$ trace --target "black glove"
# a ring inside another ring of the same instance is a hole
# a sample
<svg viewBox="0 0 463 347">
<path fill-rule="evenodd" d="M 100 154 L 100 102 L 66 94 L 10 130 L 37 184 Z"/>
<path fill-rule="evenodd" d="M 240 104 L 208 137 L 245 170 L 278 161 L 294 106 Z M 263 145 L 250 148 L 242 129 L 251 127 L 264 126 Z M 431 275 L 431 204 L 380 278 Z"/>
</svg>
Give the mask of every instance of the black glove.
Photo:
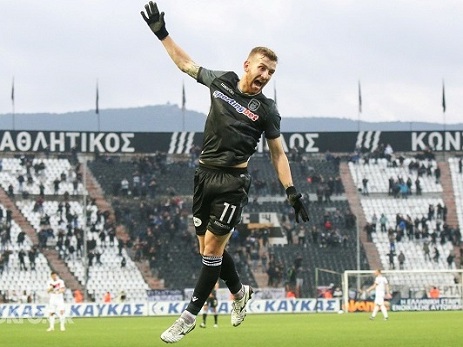
<svg viewBox="0 0 463 347">
<path fill-rule="evenodd" d="M 286 189 L 286 192 L 288 200 L 292 207 L 293 207 L 295 212 L 296 222 L 299 222 L 299 214 L 301 217 L 301 221 L 304 222 L 310 221 L 306 210 L 301 199 L 302 198 L 302 194 L 297 192 L 295 187 L 291 186 Z"/>
<path fill-rule="evenodd" d="M 148 16 L 147 17 L 143 11 L 141 11 L 141 14 L 144 19 L 150 28 L 160 41 L 164 39 L 169 35 L 166 29 L 164 18 L 164 12 L 160 13 L 158 9 L 157 4 L 151 1 L 145 5 L 146 12 Z"/>
</svg>

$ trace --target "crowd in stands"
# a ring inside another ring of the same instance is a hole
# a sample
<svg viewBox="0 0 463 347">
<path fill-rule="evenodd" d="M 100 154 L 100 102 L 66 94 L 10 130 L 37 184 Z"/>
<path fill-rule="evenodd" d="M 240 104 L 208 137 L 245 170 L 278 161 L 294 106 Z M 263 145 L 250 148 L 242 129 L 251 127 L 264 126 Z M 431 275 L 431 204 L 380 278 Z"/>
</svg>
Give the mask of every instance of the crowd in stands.
<svg viewBox="0 0 463 347">
<path fill-rule="evenodd" d="M 372 242 L 374 233 L 378 232 L 378 226 L 380 232 L 387 233 L 389 244 L 389 253 L 388 251 L 389 267 L 392 269 L 396 269 L 394 257 L 398 257 L 399 264 L 405 261 L 404 256 L 396 253 L 396 244 L 404 240 L 423 243 L 423 249 L 425 260 L 432 260 L 438 263 L 441 255 L 436 245 L 450 243 L 454 246 L 460 247 L 461 241 L 461 232 L 459 227 L 453 227 L 447 224 L 446 206 L 438 203 L 437 208 L 430 203 L 427 216 L 423 215 L 414 217 L 400 213 L 396 214 L 395 221 L 389 221 L 386 215 L 383 212 L 379 218 L 374 214 L 364 227 L 368 241 Z M 450 269 L 453 268 L 455 256 L 454 252 L 450 251 L 446 258 Z M 431 247 L 433 250 L 433 254 L 431 258 Z"/>
<path fill-rule="evenodd" d="M 67 262 L 81 261 L 83 256 L 84 225 L 88 228 L 87 257 L 90 267 L 101 266 L 108 248 L 117 248 L 121 269 L 127 265 L 126 252 L 136 262 L 146 262 L 154 276 L 165 279 L 166 288 L 180 285 L 169 271 L 173 263 L 180 261 L 185 262 L 185 272 L 178 275 L 185 277 L 199 259 L 196 239 L 191 222 L 191 182 L 198 153 L 193 149 L 191 156 L 176 158 L 160 152 L 150 155 L 139 155 L 126 162 L 114 156 L 100 155 L 89 166 L 103 187 L 114 212 L 114 219 L 110 218 L 110 211 L 99 211 L 95 201 L 89 201 L 86 207 L 74 205 L 74 196 L 82 192 L 82 178 L 78 162 L 52 180 L 46 182 L 41 178 L 48 162 L 25 158 L 20 159 L 24 172 L 15 177 L 16 182 L 8 182 L 6 189 L 13 199 L 20 194 L 23 200 L 17 199 L 20 207 L 30 206 L 31 213 L 40 217 L 36 227 L 39 240 L 37 247 L 13 253 L 19 258 L 20 271 L 33 271 L 34 254 L 51 246 L 58 251 L 61 258 Z M 310 223 L 296 225 L 292 209 L 284 199 L 284 192 L 270 168 L 266 166 L 267 159 L 256 156 L 251 159 L 249 168 L 253 181 L 249 204 L 245 210 L 260 212 L 277 212 L 281 218 L 281 230 L 285 239 L 284 247 L 270 244 L 270 231 L 265 228 L 250 230 L 239 226 L 232 235 L 229 246 L 239 272 L 244 273 L 253 281 L 252 273 L 267 273 L 269 287 L 284 287 L 296 297 L 308 295 L 313 276 L 310 269 L 317 265 L 309 262 L 308 253 L 313 252 L 332 261 L 337 272 L 352 268 L 350 261 L 355 258 L 355 235 L 356 219 L 345 200 L 332 199 L 344 193 L 339 171 L 340 158 L 327 152 L 323 159 L 311 159 L 298 148 L 293 148 L 289 156 L 296 181 L 306 196 L 316 195 L 315 201 L 310 201 Z M 430 251 L 424 255 L 432 260 L 444 256 L 433 251 L 433 244 L 450 242 L 458 246 L 462 237 L 459 229 L 446 224 L 447 207 L 443 203 L 430 206 L 426 217 L 397 213 L 395 221 L 389 221 L 384 213 L 372 216 L 364 229 L 371 242 L 375 233 L 387 233 L 389 241 L 390 267 L 394 266 L 396 257 L 401 269 L 408 260 L 397 250 L 397 244 L 406 239 L 424 241 Z M 407 170 L 408 175 L 389 176 L 387 194 L 396 198 L 407 198 L 413 193 L 420 196 L 423 192 L 422 179 L 431 177 L 438 185 L 441 175 L 435 163 L 432 151 L 426 151 L 415 158 L 408 158 L 394 153 L 390 145 L 385 145 L 370 153 L 358 149 L 351 159 L 366 166 L 373 165 L 382 159 L 387 160 L 387 168 L 402 168 Z M 0 238 L 2 250 L 0 257 L 0 272 L 7 268 L 11 253 L 7 244 L 14 242 L 20 245 L 25 235 L 21 232 L 13 242 L 8 228 L 11 211 L 0 209 Z M 124 239 L 116 237 L 116 228 L 123 224 L 128 237 Z M 267 204 L 260 197 L 283 197 L 278 203 Z M 370 180 L 363 175 L 363 192 L 368 194 Z M 337 287 L 333 287 L 323 293 L 334 295 Z M 449 254 L 449 266 L 453 266 L 454 255 Z M 189 277 L 186 283 L 190 286 L 196 279 Z M 281 248 L 289 250 L 288 255 L 281 253 Z M 80 220 L 84 212 L 86 220 Z"/>
<path fill-rule="evenodd" d="M 162 276 L 164 265 L 172 261 L 175 253 L 165 251 L 180 238 L 192 258 L 197 254 L 194 232 L 189 220 L 190 210 L 190 203 L 187 196 L 191 195 L 192 184 L 185 190 L 172 188 L 182 186 L 176 182 L 177 177 L 168 174 L 177 170 L 182 171 L 180 177 L 186 176 L 184 171 L 195 168 L 191 158 L 173 160 L 159 155 L 156 159 L 140 156 L 131 163 L 131 171 L 128 164 L 124 164 L 134 175 L 112 172 L 113 189 L 109 190 L 112 194 L 112 204 L 115 212 L 116 222 L 124 225 L 129 235 L 125 245 L 130 251 L 136 261 L 146 261 L 154 274 Z M 311 223 L 307 225 L 296 225 L 290 206 L 283 201 L 276 209 L 262 204 L 258 198 L 268 196 L 284 196 L 284 192 L 268 163 L 265 152 L 251 158 L 249 168 L 253 181 L 247 211 L 274 211 L 286 217 L 282 219 L 282 228 L 288 244 L 297 244 L 303 249 L 309 245 L 323 249 L 347 248 L 353 244 L 352 230 L 355 226 L 355 219 L 346 204 L 340 207 L 332 202 L 332 196 L 339 196 L 344 192 L 339 173 L 339 157 L 326 153 L 324 159 L 311 160 L 300 151 L 293 150 L 289 157 L 296 178 L 309 199 L 309 194 L 316 194 L 317 198 L 313 206 L 320 205 L 320 210 L 315 211 Z M 233 254 L 238 270 L 247 273 L 254 271 L 262 271 L 269 275 L 269 286 L 284 285 L 291 276 L 291 267 L 279 263 L 278 259 L 273 259 L 272 247 L 267 244 L 269 235 L 261 230 L 254 230 L 249 234 L 237 229 L 231 240 L 229 253 Z M 108 187 L 104 180 L 108 175 L 101 174 L 105 169 L 104 165 L 111 166 L 116 163 L 104 158 L 100 158 L 100 163 L 91 163 L 90 166 L 102 181 L 102 187 Z M 156 180 L 156 193 L 151 194 L 146 183 L 150 180 Z M 156 163 L 153 170 L 140 168 L 140 162 L 145 167 L 151 167 L 145 163 Z"/>
<path fill-rule="evenodd" d="M 403 154 L 398 154 L 394 152 L 390 144 L 386 145 L 380 145 L 375 151 L 371 152 L 357 148 L 355 154 L 351 156 L 350 168 L 353 178 L 363 195 L 367 196 L 373 191 L 377 193 L 386 193 L 395 198 L 401 198 L 405 199 L 413 194 L 418 196 L 422 195 L 424 189 L 429 192 L 441 192 L 442 188 L 440 187 L 441 171 L 435 160 L 435 156 L 433 152 L 428 149 L 412 157 L 408 157 Z"/>
</svg>

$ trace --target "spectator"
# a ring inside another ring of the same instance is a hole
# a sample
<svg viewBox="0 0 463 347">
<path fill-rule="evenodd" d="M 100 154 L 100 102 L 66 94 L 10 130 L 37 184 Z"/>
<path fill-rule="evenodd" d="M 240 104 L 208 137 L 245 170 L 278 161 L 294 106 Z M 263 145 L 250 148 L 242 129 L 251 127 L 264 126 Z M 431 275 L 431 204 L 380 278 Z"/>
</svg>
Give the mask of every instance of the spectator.
<svg viewBox="0 0 463 347">
<path fill-rule="evenodd" d="M 127 298 L 127 295 L 125 291 L 123 289 L 120 293 L 119 297 L 119 301 L 121 302 L 125 302 Z"/>
<path fill-rule="evenodd" d="M 422 190 L 421 183 L 419 178 L 418 177 L 415 181 L 415 185 L 416 195 L 422 195 Z"/>
<path fill-rule="evenodd" d="M 127 179 L 127 178 L 124 177 L 121 182 L 120 188 L 121 186 L 121 192 L 122 196 L 126 197 L 128 196 L 129 188 L 129 183 Z"/>
<path fill-rule="evenodd" d="M 21 174 L 19 174 L 17 178 L 18 183 L 18 187 L 19 193 L 22 193 L 23 191 L 23 187 L 25 180 L 24 176 Z"/>
<path fill-rule="evenodd" d="M 390 144 L 387 144 L 384 150 L 384 155 L 388 162 L 391 163 L 392 157 L 394 152 Z"/>
<path fill-rule="evenodd" d="M 428 219 L 429 221 L 434 220 L 435 214 L 435 208 L 433 204 L 429 204 L 428 209 Z"/>
<path fill-rule="evenodd" d="M 384 213 L 382 213 L 379 222 L 380 220 L 380 224 L 381 232 L 385 232 L 387 231 L 387 227 L 388 219 Z"/>
<path fill-rule="evenodd" d="M 434 254 L 433 258 L 434 262 L 438 263 L 439 262 L 440 254 L 439 250 L 436 248 L 438 247 L 434 247 Z"/>
<path fill-rule="evenodd" d="M 367 196 L 369 195 L 368 182 L 369 181 L 365 176 L 362 180 L 362 195 Z"/>
<path fill-rule="evenodd" d="M 89 251 L 87 255 L 88 261 L 88 265 L 90 268 L 93 264 L 93 260 L 95 256 L 93 249 L 92 251 Z"/>
<path fill-rule="evenodd" d="M 435 170 L 434 169 L 435 183 L 438 184 L 440 183 L 441 171 L 439 167 L 437 166 Z"/>
<path fill-rule="evenodd" d="M 455 260 L 455 255 L 453 251 L 450 251 L 447 257 L 447 260 L 448 266 L 451 270 L 453 268 L 454 258 Z"/>
<path fill-rule="evenodd" d="M 340 299 L 342 299 L 343 293 L 340 287 L 339 286 L 335 287 L 335 288 L 333 292 L 333 298 Z"/>
<path fill-rule="evenodd" d="M 364 229 L 367 234 L 367 240 L 368 242 L 372 242 L 373 241 L 372 238 L 372 234 L 373 230 L 371 225 L 372 224 L 367 222 L 367 223 L 364 228 Z"/>
<path fill-rule="evenodd" d="M 35 263 L 37 255 L 37 250 L 35 246 L 28 251 L 29 264 L 30 263 L 31 270 L 36 270 L 36 265 Z"/>
<path fill-rule="evenodd" d="M 74 292 L 74 302 L 77 303 L 82 303 L 84 298 L 83 297 L 82 292 L 78 289 L 77 288 Z"/>
<path fill-rule="evenodd" d="M 303 246 L 304 246 L 306 241 L 304 240 L 306 239 L 305 234 L 305 229 L 303 225 L 298 225 L 298 231 L 297 235 L 298 239 L 298 245 Z"/>
<path fill-rule="evenodd" d="M 373 232 L 376 232 L 376 230 L 378 219 L 376 213 L 373 213 L 371 221 L 371 227 Z"/>
<path fill-rule="evenodd" d="M 58 178 L 57 178 L 53 181 L 54 193 L 56 195 L 60 194 L 59 193 L 60 186 L 61 180 Z"/>
<path fill-rule="evenodd" d="M 323 298 L 326 299 L 332 299 L 333 297 L 333 295 L 330 289 L 326 289 L 323 294 Z"/>
<path fill-rule="evenodd" d="M 14 189 L 12 184 L 9 184 L 7 189 L 7 193 L 10 198 L 14 198 Z"/>
<path fill-rule="evenodd" d="M 448 209 L 446 205 L 443 205 L 442 215 L 442 219 L 445 223 L 447 221 L 447 217 Z"/>
<path fill-rule="evenodd" d="M 112 297 L 111 298 L 111 294 L 108 290 L 104 295 L 103 298 L 103 302 L 106 303 L 111 303 Z"/>
<path fill-rule="evenodd" d="M 399 268 L 400 270 L 404 270 L 405 254 L 404 256 L 403 251 L 400 251 L 399 256 L 398 254 Z"/>
<path fill-rule="evenodd" d="M 393 270 L 395 270 L 395 265 L 394 260 L 395 254 L 391 249 L 390 251 L 387 255 L 389 260 L 389 268 Z"/>
<path fill-rule="evenodd" d="M 2 253 L 0 253 L 0 277 L 3 273 L 4 269 L 4 258 Z"/>
<path fill-rule="evenodd" d="M 26 251 L 25 253 L 24 249 L 20 249 L 18 253 L 19 260 L 20 264 L 20 270 L 23 270 L 27 271 L 27 268 L 25 263 Z"/>
<path fill-rule="evenodd" d="M 26 233 L 22 230 L 18 233 L 17 238 L 17 242 L 18 246 L 23 246 L 26 236 Z"/>
<path fill-rule="evenodd" d="M 440 296 L 440 290 L 435 286 L 434 286 L 430 289 L 429 294 L 429 298 L 434 299 L 438 299 Z"/>
</svg>

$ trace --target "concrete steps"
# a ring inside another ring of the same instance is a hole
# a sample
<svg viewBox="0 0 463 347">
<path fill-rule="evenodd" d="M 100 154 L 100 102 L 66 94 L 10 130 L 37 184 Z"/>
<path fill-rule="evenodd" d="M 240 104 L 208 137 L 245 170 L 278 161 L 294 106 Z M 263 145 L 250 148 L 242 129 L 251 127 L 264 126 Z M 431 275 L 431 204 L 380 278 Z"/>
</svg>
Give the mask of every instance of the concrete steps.
<svg viewBox="0 0 463 347">
<path fill-rule="evenodd" d="M 437 163 L 441 171 L 441 177 L 440 179 L 443 190 L 442 197 L 444 203 L 447 208 L 447 214 L 446 223 L 452 228 L 458 226 L 458 219 L 456 205 L 455 201 L 455 197 L 450 169 L 448 161 L 442 161 Z M 460 263 L 460 246 L 454 246 L 455 259 L 455 263 L 458 267 Z"/>
<path fill-rule="evenodd" d="M 109 213 L 108 221 L 115 224 L 115 220 L 114 211 L 110 203 L 104 198 L 104 191 L 90 170 L 85 170 L 85 182 L 88 193 L 90 199 L 95 201 L 98 210 L 103 211 L 108 211 Z M 164 289 L 164 281 L 157 278 L 153 275 L 149 268 L 149 265 L 145 262 L 134 262 L 140 271 L 145 281 L 151 289 Z M 124 241 L 128 241 L 129 237 L 123 225 L 115 226 L 116 230 L 116 237 Z"/>
<path fill-rule="evenodd" d="M 345 162 L 341 162 L 340 167 L 340 176 L 345 190 L 345 194 L 350 206 L 352 213 L 357 217 L 357 226 L 359 229 L 360 242 L 365 252 L 370 268 L 375 269 L 382 267 L 379 253 L 376 247 L 373 243 L 367 241 L 367 236 L 363 229 L 367 222 L 365 215 L 361 206 L 359 193 L 350 172 L 348 164 Z"/>
</svg>

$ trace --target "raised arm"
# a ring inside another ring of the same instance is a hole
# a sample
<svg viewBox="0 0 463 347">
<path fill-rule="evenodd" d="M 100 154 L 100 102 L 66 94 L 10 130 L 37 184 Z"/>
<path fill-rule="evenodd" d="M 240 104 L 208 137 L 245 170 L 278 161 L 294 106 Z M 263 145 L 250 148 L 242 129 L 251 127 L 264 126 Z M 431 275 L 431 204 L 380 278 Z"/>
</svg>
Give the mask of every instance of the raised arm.
<svg viewBox="0 0 463 347">
<path fill-rule="evenodd" d="M 161 42 L 172 60 L 181 71 L 196 79 L 198 75 L 199 67 L 183 49 L 178 45 L 175 42 L 170 36 L 166 28 L 164 17 L 164 12 L 160 13 L 156 3 L 151 1 L 145 5 L 146 14 L 142 10 L 141 14 L 143 18 L 153 32 Z"/>
</svg>

